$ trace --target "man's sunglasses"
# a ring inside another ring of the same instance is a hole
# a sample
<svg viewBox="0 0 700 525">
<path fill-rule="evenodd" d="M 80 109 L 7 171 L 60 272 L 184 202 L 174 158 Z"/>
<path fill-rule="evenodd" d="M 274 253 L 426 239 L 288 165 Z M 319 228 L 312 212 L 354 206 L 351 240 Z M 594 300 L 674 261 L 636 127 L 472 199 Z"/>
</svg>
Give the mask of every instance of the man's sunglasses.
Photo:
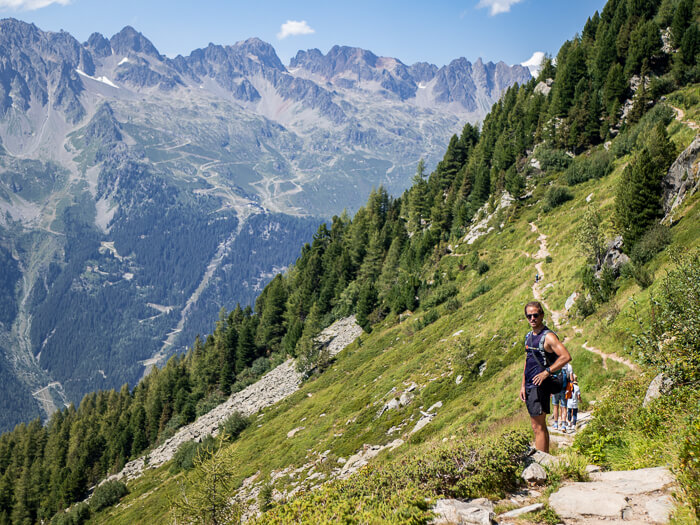
<svg viewBox="0 0 700 525">
<path fill-rule="evenodd" d="M 540 315 L 540 313 L 535 313 L 533 314 L 526 314 L 527 319 L 535 319 L 539 317 Z"/>
</svg>

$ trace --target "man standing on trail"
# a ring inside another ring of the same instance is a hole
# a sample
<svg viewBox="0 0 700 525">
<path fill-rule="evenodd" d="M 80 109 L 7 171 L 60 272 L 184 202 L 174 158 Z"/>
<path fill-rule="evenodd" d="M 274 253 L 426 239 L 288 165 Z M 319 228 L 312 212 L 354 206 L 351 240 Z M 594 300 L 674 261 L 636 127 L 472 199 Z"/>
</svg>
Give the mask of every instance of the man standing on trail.
<svg viewBox="0 0 700 525">
<path fill-rule="evenodd" d="M 525 367 L 519 396 L 521 400 L 526 403 L 535 437 L 535 448 L 545 452 L 549 452 L 549 435 L 546 425 L 546 416 L 550 410 L 550 395 L 555 390 L 561 390 L 562 386 L 561 382 L 557 382 L 552 376 L 566 365 L 571 359 L 569 352 L 559 340 L 556 334 L 547 328 L 544 324 L 544 311 L 542 306 L 538 301 L 528 303 L 525 307 L 525 314 L 532 330 L 527 334 L 525 341 L 526 356 Z"/>
</svg>

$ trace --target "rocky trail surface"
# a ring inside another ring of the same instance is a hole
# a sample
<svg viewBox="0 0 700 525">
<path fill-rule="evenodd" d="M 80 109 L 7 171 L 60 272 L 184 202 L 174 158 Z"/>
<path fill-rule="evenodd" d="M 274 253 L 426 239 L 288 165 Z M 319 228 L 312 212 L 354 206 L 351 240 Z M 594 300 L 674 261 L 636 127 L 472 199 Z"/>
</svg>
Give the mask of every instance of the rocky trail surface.
<svg viewBox="0 0 700 525">
<path fill-rule="evenodd" d="M 685 112 L 680 108 L 671 105 L 670 107 L 676 112 L 675 119 L 680 122 L 697 132 L 700 128 L 700 127 L 695 121 L 691 120 L 685 120 Z"/>
</svg>

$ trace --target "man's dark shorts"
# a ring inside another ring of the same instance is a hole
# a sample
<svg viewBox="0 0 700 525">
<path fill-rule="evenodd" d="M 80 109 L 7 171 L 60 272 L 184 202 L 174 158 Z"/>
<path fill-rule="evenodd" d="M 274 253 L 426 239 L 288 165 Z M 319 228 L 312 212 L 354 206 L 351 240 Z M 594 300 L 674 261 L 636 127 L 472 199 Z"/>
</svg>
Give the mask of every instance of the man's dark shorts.
<svg viewBox="0 0 700 525">
<path fill-rule="evenodd" d="M 546 392 L 544 387 L 540 386 L 536 386 L 526 390 L 526 403 L 528 411 L 531 417 L 539 416 L 544 413 L 549 415 L 550 411 L 550 395 Z"/>
</svg>

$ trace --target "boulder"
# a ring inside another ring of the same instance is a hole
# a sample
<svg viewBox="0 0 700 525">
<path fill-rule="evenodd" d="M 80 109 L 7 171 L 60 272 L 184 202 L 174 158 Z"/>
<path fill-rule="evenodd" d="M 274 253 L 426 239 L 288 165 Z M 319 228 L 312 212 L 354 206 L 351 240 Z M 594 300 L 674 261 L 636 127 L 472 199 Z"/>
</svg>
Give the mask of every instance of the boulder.
<svg viewBox="0 0 700 525">
<path fill-rule="evenodd" d="M 645 407 L 653 400 L 658 398 L 669 391 L 672 385 L 672 380 L 661 372 L 652 380 L 648 388 L 642 405 Z"/>
<path fill-rule="evenodd" d="M 535 451 L 530 454 L 529 458 L 529 462 L 534 462 L 540 465 L 547 467 L 551 467 L 558 464 L 560 461 L 560 459 L 552 455 L 545 452 L 533 449 Z"/>
<path fill-rule="evenodd" d="M 547 474 L 545 469 L 538 463 L 534 462 L 527 466 L 521 475 L 522 478 L 529 483 L 541 483 L 547 480 Z"/>
<path fill-rule="evenodd" d="M 630 261 L 629 257 L 622 252 L 623 241 L 622 236 L 618 236 L 609 242 L 603 258 L 602 266 L 598 267 L 596 269 L 596 277 L 600 277 L 603 265 L 611 268 L 617 273 L 622 266 Z"/>
<path fill-rule="evenodd" d="M 481 498 L 479 499 L 464 501 L 453 499 L 441 499 L 437 501 L 433 509 L 436 516 L 431 523 L 438 525 L 455 525 L 468 524 L 491 525 L 495 516 L 493 509 L 493 504 L 487 499 Z"/>
</svg>

